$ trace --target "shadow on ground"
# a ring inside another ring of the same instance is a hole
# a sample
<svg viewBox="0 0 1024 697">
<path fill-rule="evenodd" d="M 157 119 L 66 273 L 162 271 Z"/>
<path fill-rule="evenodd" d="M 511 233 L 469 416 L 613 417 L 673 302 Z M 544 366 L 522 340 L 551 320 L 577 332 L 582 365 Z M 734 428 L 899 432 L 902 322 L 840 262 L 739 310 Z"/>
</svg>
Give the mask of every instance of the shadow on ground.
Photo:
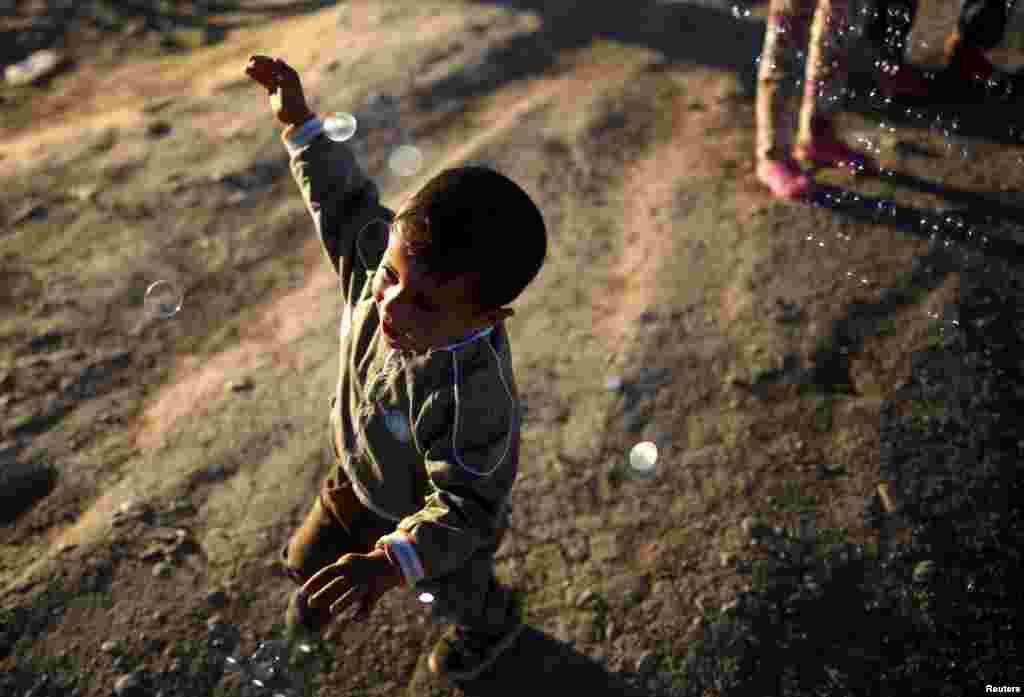
<svg viewBox="0 0 1024 697">
<path fill-rule="evenodd" d="M 570 693 L 591 697 L 645 697 L 651 693 L 632 686 L 619 677 L 610 673 L 599 663 L 576 651 L 570 646 L 528 625 L 514 644 L 503 654 L 496 664 L 472 681 L 457 684 L 465 697 L 520 697 L 531 694 L 540 695 L 552 694 L 553 686 L 566 687 Z M 413 680 L 406 693 L 410 695 L 428 694 L 426 689 L 430 684 L 443 682 L 429 674 L 425 656 L 420 662 Z"/>
</svg>

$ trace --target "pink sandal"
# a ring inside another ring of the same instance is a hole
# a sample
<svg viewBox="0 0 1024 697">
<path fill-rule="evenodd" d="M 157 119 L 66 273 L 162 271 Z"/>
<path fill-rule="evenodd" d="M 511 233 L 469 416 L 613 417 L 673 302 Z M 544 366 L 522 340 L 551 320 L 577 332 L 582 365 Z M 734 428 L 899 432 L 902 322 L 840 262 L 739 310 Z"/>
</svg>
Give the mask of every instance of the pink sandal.
<svg viewBox="0 0 1024 697">
<path fill-rule="evenodd" d="M 788 200 L 796 200 L 807 196 L 813 188 L 811 180 L 793 160 L 764 159 L 758 162 L 756 173 L 758 180 L 768 187 L 777 198 Z"/>
</svg>

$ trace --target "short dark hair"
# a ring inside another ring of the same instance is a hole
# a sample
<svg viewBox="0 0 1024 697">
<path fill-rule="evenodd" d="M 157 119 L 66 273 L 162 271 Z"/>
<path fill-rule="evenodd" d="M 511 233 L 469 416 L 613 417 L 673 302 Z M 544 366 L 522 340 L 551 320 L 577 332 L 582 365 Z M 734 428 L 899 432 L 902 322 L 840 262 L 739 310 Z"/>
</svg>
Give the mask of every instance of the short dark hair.
<svg viewBox="0 0 1024 697">
<path fill-rule="evenodd" d="M 465 166 L 446 169 L 435 176 L 416 192 L 395 222 L 402 221 L 402 233 L 409 255 L 423 264 L 428 273 L 436 276 L 443 283 L 467 272 L 481 272 L 481 278 L 475 289 L 475 303 L 485 311 L 496 309 L 513 301 L 537 275 L 544 261 L 547 246 L 546 229 L 541 213 L 525 191 L 509 178 L 485 166 Z"/>
</svg>

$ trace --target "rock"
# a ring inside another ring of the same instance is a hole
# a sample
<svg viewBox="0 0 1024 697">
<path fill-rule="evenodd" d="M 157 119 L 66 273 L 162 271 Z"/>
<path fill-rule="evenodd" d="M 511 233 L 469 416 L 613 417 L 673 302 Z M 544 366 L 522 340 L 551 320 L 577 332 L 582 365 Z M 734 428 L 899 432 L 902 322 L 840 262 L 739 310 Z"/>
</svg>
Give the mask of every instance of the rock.
<svg viewBox="0 0 1024 697">
<path fill-rule="evenodd" d="M 754 530 L 757 525 L 757 519 L 753 516 L 746 516 L 741 523 L 741 530 L 745 536 L 751 537 Z"/>
<path fill-rule="evenodd" d="M 163 545 L 151 545 L 144 550 L 139 559 L 144 562 L 154 562 L 162 560 L 166 554 L 166 551 Z"/>
<path fill-rule="evenodd" d="M 222 590 L 218 589 L 210 592 L 207 596 L 206 601 L 209 606 L 213 608 L 218 609 L 225 607 L 228 601 L 228 595 Z"/>
<path fill-rule="evenodd" d="M 207 467 L 194 473 L 189 482 L 194 486 L 202 483 L 206 483 L 218 481 L 225 479 L 230 473 L 224 464 L 220 463 L 215 463 Z"/>
<path fill-rule="evenodd" d="M 143 697 L 144 693 L 143 684 L 143 680 L 144 674 L 140 671 L 134 671 L 117 679 L 114 685 L 114 693 L 119 697 Z"/>
<path fill-rule="evenodd" d="M 167 645 L 166 641 L 159 638 L 149 638 L 143 641 L 142 646 L 144 653 L 148 656 L 157 657 L 162 652 Z"/>
<path fill-rule="evenodd" d="M 5 81 L 12 86 L 25 86 L 52 75 L 64 64 L 64 58 L 62 54 L 52 49 L 44 49 L 33 53 L 21 62 L 8 66 L 5 70 Z"/>
<path fill-rule="evenodd" d="M 653 674 L 657 667 L 658 663 L 658 658 L 655 652 L 647 650 L 637 660 L 635 664 L 635 671 L 640 675 L 645 678 Z"/>
<path fill-rule="evenodd" d="M 152 570 L 152 576 L 160 578 L 165 578 L 173 575 L 174 569 L 173 565 L 165 561 L 161 561 L 154 566 Z"/>
<path fill-rule="evenodd" d="M 172 130 L 171 124 L 165 121 L 156 121 L 147 125 L 146 130 L 146 138 L 155 139 L 161 138 L 169 134 Z"/>
<path fill-rule="evenodd" d="M 226 386 L 229 391 L 236 393 L 252 390 L 254 386 L 253 381 L 247 377 L 239 381 L 228 381 Z"/>
</svg>

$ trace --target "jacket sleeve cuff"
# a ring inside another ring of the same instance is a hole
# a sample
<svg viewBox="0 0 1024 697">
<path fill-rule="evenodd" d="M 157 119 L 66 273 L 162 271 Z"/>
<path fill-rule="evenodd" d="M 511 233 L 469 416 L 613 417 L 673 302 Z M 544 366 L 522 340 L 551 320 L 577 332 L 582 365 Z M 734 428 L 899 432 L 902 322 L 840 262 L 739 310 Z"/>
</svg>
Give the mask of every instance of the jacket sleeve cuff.
<svg viewBox="0 0 1024 697">
<path fill-rule="evenodd" d="M 291 126 L 286 129 L 282 134 L 282 139 L 290 156 L 293 156 L 310 143 L 318 135 L 323 132 L 323 121 L 318 117 L 313 117 L 299 127 Z"/>
<path fill-rule="evenodd" d="M 404 533 L 396 531 L 380 538 L 376 544 L 377 548 L 383 549 L 389 558 L 397 562 L 400 568 L 408 586 L 413 586 L 424 578 L 425 574 L 421 563 L 413 545 Z"/>
</svg>

